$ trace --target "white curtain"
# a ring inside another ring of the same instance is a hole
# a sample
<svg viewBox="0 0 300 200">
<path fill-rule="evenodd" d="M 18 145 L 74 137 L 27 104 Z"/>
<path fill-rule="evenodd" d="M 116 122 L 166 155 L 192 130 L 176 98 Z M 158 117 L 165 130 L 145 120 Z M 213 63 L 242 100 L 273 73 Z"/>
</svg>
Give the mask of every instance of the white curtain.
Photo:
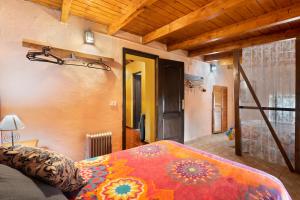
<svg viewBox="0 0 300 200">
<path fill-rule="evenodd" d="M 295 39 L 291 39 L 258 46 L 251 47 L 243 49 L 242 60 L 242 66 L 261 103 L 265 107 L 290 108 L 295 108 Z M 249 110 L 241 109 L 242 139 L 243 151 L 253 156 L 266 160 L 270 162 L 284 164 L 284 161 L 269 131 L 258 110 Z M 283 111 L 265 111 L 273 125 L 290 159 L 294 162 L 295 140 L 295 112 Z M 241 80 L 240 101 L 240 105 L 245 106 L 256 106 L 254 101 L 244 80 Z"/>
</svg>

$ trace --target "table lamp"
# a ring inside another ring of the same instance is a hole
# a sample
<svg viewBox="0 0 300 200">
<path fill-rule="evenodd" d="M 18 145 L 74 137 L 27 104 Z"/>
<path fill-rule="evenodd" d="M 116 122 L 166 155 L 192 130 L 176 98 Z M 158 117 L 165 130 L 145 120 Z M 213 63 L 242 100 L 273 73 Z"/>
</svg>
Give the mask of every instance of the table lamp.
<svg viewBox="0 0 300 200">
<path fill-rule="evenodd" d="M 18 116 L 12 114 L 10 115 L 6 115 L 3 119 L 0 124 L 0 130 L 3 131 L 11 131 L 11 135 L 12 149 L 14 149 L 14 139 L 15 141 L 14 135 L 14 131 L 16 131 L 24 128 L 25 127 L 23 123 L 19 118 Z M 1 140 L 3 139 L 2 137 Z"/>
</svg>

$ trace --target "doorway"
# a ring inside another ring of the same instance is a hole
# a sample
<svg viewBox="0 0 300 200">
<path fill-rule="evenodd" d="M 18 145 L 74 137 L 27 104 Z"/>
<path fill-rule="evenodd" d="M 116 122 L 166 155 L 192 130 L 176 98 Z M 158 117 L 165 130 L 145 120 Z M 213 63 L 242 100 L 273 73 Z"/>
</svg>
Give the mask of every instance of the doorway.
<svg viewBox="0 0 300 200">
<path fill-rule="evenodd" d="M 122 148 L 127 149 L 131 148 L 155 141 L 156 139 L 157 128 L 156 126 L 157 122 L 156 94 L 156 77 L 157 69 L 156 71 L 158 56 L 124 48 L 123 51 L 123 118 L 122 144 Z"/>
<path fill-rule="evenodd" d="M 136 129 L 140 129 L 139 125 L 140 125 L 141 120 L 142 108 L 142 82 L 141 78 L 142 74 L 141 72 L 138 72 L 133 74 L 133 128 Z"/>
<path fill-rule="evenodd" d="M 215 85 L 214 87 L 213 85 L 212 104 L 212 133 L 214 134 L 221 133 L 225 132 L 228 128 L 228 104 L 228 88 L 224 86 L 219 86 Z"/>
<path fill-rule="evenodd" d="M 184 63 L 172 60 L 160 59 L 158 56 L 130 49 L 123 48 L 123 118 L 122 141 L 122 146 L 123 150 L 159 140 L 173 140 L 182 143 L 184 142 Z"/>
</svg>

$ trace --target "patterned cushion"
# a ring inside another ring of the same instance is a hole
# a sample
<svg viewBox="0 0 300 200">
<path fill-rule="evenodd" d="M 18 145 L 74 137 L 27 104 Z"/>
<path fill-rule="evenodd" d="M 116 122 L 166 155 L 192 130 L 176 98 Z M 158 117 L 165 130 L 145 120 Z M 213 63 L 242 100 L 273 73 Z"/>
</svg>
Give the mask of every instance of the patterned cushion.
<svg viewBox="0 0 300 200">
<path fill-rule="evenodd" d="M 25 174 L 29 176 L 34 177 L 43 181 L 60 189 L 64 192 L 68 192 L 76 190 L 83 186 L 85 183 L 79 172 L 79 170 L 74 164 L 72 160 L 60 154 L 50 151 L 34 147 L 19 147 L 12 150 L 8 148 L 2 147 L 0 149 L 0 164 L 4 164 L 12 167 L 21 171 Z"/>
<path fill-rule="evenodd" d="M 3 164 L 8 166 L 12 166 L 13 164 L 12 165 L 12 160 L 15 154 L 13 154 L 13 151 L 9 148 L 1 146 L 0 147 L 0 164 Z"/>
</svg>

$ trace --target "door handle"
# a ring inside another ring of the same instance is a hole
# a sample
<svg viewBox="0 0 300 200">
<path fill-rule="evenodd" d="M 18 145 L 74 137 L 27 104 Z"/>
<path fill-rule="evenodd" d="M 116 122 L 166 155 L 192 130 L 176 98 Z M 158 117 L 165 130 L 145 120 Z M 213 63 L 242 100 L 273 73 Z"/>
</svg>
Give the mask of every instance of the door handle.
<svg viewBox="0 0 300 200">
<path fill-rule="evenodd" d="M 182 99 L 181 102 L 181 109 L 184 110 L 184 99 Z"/>
</svg>

